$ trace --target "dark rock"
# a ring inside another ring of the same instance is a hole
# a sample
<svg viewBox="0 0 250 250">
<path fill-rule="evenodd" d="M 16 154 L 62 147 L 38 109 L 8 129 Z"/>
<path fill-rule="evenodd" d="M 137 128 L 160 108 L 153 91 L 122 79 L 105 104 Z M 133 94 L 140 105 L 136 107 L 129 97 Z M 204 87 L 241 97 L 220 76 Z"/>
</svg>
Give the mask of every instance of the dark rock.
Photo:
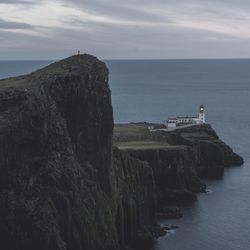
<svg viewBox="0 0 250 250">
<path fill-rule="evenodd" d="M 88 55 L 74 56 L 51 65 L 30 75 L 0 80 L 0 202 L 0 244 L 4 249 L 13 250 L 25 250 L 29 249 L 44 250 L 112 250 L 123 249 L 137 237 L 139 231 L 146 226 L 149 228 L 156 225 L 156 217 L 154 199 L 154 182 L 151 168 L 146 164 L 116 151 L 114 161 L 112 157 L 112 144 L 113 118 L 110 93 L 108 85 L 108 71 L 105 65 L 96 58 Z"/>
<path fill-rule="evenodd" d="M 164 228 L 164 229 L 169 231 L 170 230 L 178 229 L 180 227 L 170 224 L 165 224 L 163 228 Z"/>
<path fill-rule="evenodd" d="M 209 124 L 203 124 L 205 125 L 194 126 L 177 130 L 175 132 L 176 135 L 180 136 L 184 139 L 183 143 L 192 147 L 196 155 L 197 161 L 197 171 L 199 176 L 204 177 L 221 177 L 224 172 L 224 167 L 235 166 L 241 166 L 244 162 L 243 158 L 234 152 L 228 145 L 221 141 L 216 133 Z"/>
<path fill-rule="evenodd" d="M 117 231 L 121 245 L 124 245 L 124 242 L 134 247 L 138 245 L 145 244 L 152 242 L 155 238 L 155 228 L 157 228 L 156 213 L 156 197 L 154 181 L 152 170 L 147 163 L 141 161 L 130 156 L 130 155 L 115 148 L 114 153 L 114 167 L 116 179 L 115 188 L 116 186 L 115 197 L 117 208 L 116 219 Z"/>
<path fill-rule="evenodd" d="M 183 147 L 175 148 L 153 149 L 137 150 L 133 149 L 131 150 L 127 150 L 132 156 L 137 158 L 141 160 L 147 161 L 153 170 L 155 179 L 157 196 L 159 204 L 181 204 L 185 202 L 193 201 L 196 199 L 195 192 L 200 192 L 206 189 L 205 185 L 201 182 L 196 173 L 195 164 L 195 160 L 193 152 L 190 148 L 185 146 Z"/>
<path fill-rule="evenodd" d="M 158 209 L 157 216 L 160 219 L 177 219 L 182 217 L 184 215 L 181 212 L 179 207 L 161 207 Z"/>
<path fill-rule="evenodd" d="M 169 205 L 180 205 L 184 203 L 195 201 L 197 192 L 206 192 L 206 185 L 201 181 L 200 177 L 222 177 L 225 167 L 233 165 L 239 165 L 243 164 L 243 159 L 238 155 L 227 145 L 221 141 L 209 124 L 191 126 L 186 128 L 180 128 L 172 132 L 168 132 L 159 130 L 150 133 L 147 126 L 140 123 L 136 123 L 131 125 L 119 125 L 115 126 L 114 141 L 119 146 L 126 151 L 132 156 L 141 160 L 148 162 L 153 171 L 156 187 L 157 199 L 158 207 Z M 158 127 L 153 124 L 146 124 L 148 125 Z M 158 215 L 163 216 L 160 212 Z M 132 141 L 132 144 L 127 143 Z"/>
<path fill-rule="evenodd" d="M 87 249 L 115 249 L 119 247 L 116 237 L 116 230 L 113 216 L 111 195 L 112 191 L 111 174 L 111 141 L 113 124 L 111 100 L 107 80 L 108 72 L 105 65 L 92 56 L 85 55 L 78 57 L 72 57 L 52 65 L 29 75 L 0 81 L 1 94 L 0 99 L 1 112 L 0 145 L 1 164 L 0 187 L 1 191 L 0 196 L 0 244 L 9 250 L 38 249 L 44 250 Z"/>
<path fill-rule="evenodd" d="M 133 247 L 136 249 L 141 250 L 145 250 L 154 249 L 153 247 L 156 239 L 160 237 L 162 237 L 169 233 L 170 233 L 171 230 L 174 230 L 174 225 L 173 228 L 169 229 L 171 227 L 157 225 L 153 227 L 145 227 L 141 230 L 138 233 L 138 235 L 136 240 L 134 243 Z"/>
</svg>

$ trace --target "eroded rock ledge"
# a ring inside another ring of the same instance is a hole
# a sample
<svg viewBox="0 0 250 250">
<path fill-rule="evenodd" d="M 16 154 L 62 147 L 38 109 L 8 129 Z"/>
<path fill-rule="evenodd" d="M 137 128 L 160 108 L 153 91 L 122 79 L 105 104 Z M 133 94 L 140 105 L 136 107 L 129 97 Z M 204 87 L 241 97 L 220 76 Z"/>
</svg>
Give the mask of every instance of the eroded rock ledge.
<svg viewBox="0 0 250 250">
<path fill-rule="evenodd" d="M 104 63 L 89 55 L 81 55 L 68 58 L 25 76 L 0 80 L 0 238 L 0 245 L 9 250 L 25 250 L 29 249 L 46 250 L 122 250 L 128 247 L 142 247 L 142 243 L 148 244 L 159 232 L 157 225 L 157 204 L 162 204 L 196 198 L 194 193 L 205 189 L 198 176 L 212 167 L 216 170 L 219 166 L 240 164 L 242 160 L 228 147 L 219 140 L 209 127 L 204 127 L 211 138 L 202 140 L 194 138 L 188 130 L 173 134 L 156 134 L 150 139 L 157 143 L 156 147 L 150 148 L 146 146 L 129 149 L 118 144 L 124 142 L 121 137 L 129 138 L 127 133 L 114 138 L 115 143 L 121 150 L 112 147 L 113 117 L 110 92 L 108 84 L 108 71 Z M 132 136 L 144 140 L 144 132 L 136 133 Z M 209 162 L 210 154 L 216 155 L 216 161 Z"/>
<path fill-rule="evenodd" d="M 220 140 L 216 133 L 209 124 L 199 125 L 195 125 L 191 127 L 176 130 L 172 132 L 158 131 L 149 132 L 148 126 L 152 126 L 152 124 L 142 123 L 131 123 L 129 124 L 119 124 L 115 125 L 114 136 L 114 142 L 121 150 L 126 151 L 132 156 L 141 160 L 148 162 L 153 170 L 156 186 L 158 208 L 162 217 L 163 215 L 161 211 L 164 210 L 164 206 L 176 205 L 195 200 L 197 192 L 206 192 L 206 187 L 200 177 L 222 177 L 225 167 L 239 165 L 243 165 L 243 159 L 233 151 L 230 147 Z M 156 127 L 160 127 L 160 124 L 153 124 Z"/>
</svg>

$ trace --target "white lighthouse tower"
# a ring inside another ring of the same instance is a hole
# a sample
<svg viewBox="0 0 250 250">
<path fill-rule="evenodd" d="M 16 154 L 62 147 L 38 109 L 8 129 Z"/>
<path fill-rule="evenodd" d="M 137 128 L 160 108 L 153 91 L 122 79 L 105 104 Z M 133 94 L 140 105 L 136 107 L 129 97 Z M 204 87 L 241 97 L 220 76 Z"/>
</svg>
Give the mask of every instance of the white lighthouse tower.
<svg viewBox="0 0 250 250">
<path fill-rule="evenodd" d="M 201 105 L 199 109 L 199 119 L 201 123 L 205 123 L 205 110 L 203 105 Z"/>
</svg>

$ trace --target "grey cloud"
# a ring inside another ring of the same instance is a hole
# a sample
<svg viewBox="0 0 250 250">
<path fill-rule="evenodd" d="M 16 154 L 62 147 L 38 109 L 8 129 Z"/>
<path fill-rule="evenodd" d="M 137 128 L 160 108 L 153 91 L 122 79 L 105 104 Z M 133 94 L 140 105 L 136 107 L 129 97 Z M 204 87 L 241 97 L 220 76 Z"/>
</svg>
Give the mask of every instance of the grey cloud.
<svg viewBox="0 0 250 250">
<path fill-rule="evenodd" d="M 127 1 L 119 0 L 110 0 L 106 1 L 98 0 L 64 0 L 64 2 L 70 4 L 68 5 L 76 4 L 80 6 L 91 6 L 100 9 L 106 9 L 110 8 L 112 10 L 114 6 L 117 8 L 120 6 L 120 9 L 125 8 L 128 6 L 136 8 L 142 8 L 148 4 L 158 6 L 166 7 L 166 8 L 171 5 L 179 6 L 188 5 L 198 5 L 202 6 L 213 5 L 215 8 L 220 5 L 232 5 L 237 7 L 238 6 L 244 6 L 242 7 L 250 6 L 250 1 L 248 0 L 193 0 L 157 0 L 151 1 L 153 0 L 125 0 Z"/>
<path fill-rule="evenodd" d="M 36 1 L 32 0 L 0 0 L 0 4 L 16 4 L 21 5 L 23 4 L 27 5 L 25 4 L 32 5 L 37 4 Z"/>
<path fill-rule="evenodd" d="M 164 31 L 163 33 L 160 28 L 153 31 L 146 28 L 140 28 L 139 30 L 136 28 L 131 29 L 126 26 L 122 28 L 118 27 L 114 28 L 98 29 L 96 33 L 91 35 L 91 41 L 85 40 L 85 44 L 79 46 L 84 49 L 88 49 L 100 57 L 105 58 L 127 59 L 131 58 L 136 59 L 141 58 L 145 59 L 154 58 L 185 58 L 214 57 L 234 57 L 245 56 L 244 50 L 236 45 L 240 44 L 240 40 L 231 39 L 227 39 L 227 41 L 223 41 L 223 36 L 214 34 L 210 32 L 200 31 L 191 29 L 181 28 L 177 30 L 171 27 Z M 214 40 L 202 39 L 200 37 L 209 37 L 215 38 L 220 42 L 214 42 Z M 245 43 L 243 49 L 250 48 L 249 44 Z M 227 53 L 231 50 L 231 54 Z"/>
<path fill-rule="evenodd" d="M 95 0 L 92 1 L 88 0 L 84 1 L 78 0 L 64 0 L 64 3 L 69 6 L 74 6 L 83 10 L 90 13 L 94 14 L 107 16 L 119 19 L 126 19 L 132 21 L 140 20 L 141 21 L 163 21 L 162 16 L 155 14 L 150 12 L 150 9 L 144 9 L 144 4 L 138 4 L 138 0 L 137 2 L 129 3 L 126 1 L 116 1 L 112 0 L 104 2 L 105 1 Z M 165 16 L 164 20 L 167 21 L 171 22 L 170 18 L 168 21 L 166 17 Z"/>
<path fill-rule="evenodd" d="M 10 33 L 0 31 L 0 44 L 5 44 L 12 49 L 8 49 L 0 46 L 0 51 L 1 59 L 47 59 L 56 59 L 76 53 L 77 50 L 88 53 L 94 54 L 100 58 L 105 59 L 136 59 L 141 58 L 145 59 L 154 58 L 185 58 L 214 57 L 246 57 L 246 51 L 250 51 L 250 43 L 229 38 L 223 42 L 224 37 L 218 34 L 190 29 L 182 28 L 177 30 L 170 26 L 163 33 L 159 27 L 152 31 L 146 28 L 142 28 L 122 26 L 122 27 L 110 25 L 94 24 L 92 28 L 94 32 L 88 31 L 74 32 L 70 29 L 55 29 L 51 30 L 52 35 L 48 38 L 42 37 L 42 38 L 29 35 Z M 216 38 L 209 40 L 200 38 L 209 37 Z M 14 43 L 10 45 L 8 41 L 18 41 L 18 43 Z M 216 39 L 220 42 L 215 42 Z"/>
<path fill-rule="evenodd" d="M 210 31 L 205 29 L 197 29 L 175 25 L 179 17 L 184 16 L 186 19 L 195 17 L 199 22 L 199 19 L 216 23 L 217 20 L 226 20 L 222 24 L 228 25 L 227 20 L 244 22 L 245 19 L 244 12 L 250 9 L 250 1 L 238 0 L 154 0 L 129 0 L 125 1 L 117 0 L 63 0 L 64 6 L 68 6 L 82 11 L 82 15 L 87 12 L 96 16 L 108 17 L 112 19 L 132 21 L 135 25 L 122 25 L 118 23 L 101 23 L 101 21 L 86 20 L 65 14 L 65 18 L 61 21 L 61 27 L 51 27 L 46 29 L 47 37 L 39 37 L 11 32 L 5 31 L 8 29 L 23 29 L 27 30 L 35 28 L 29 24 L 23 23 L 7 22 L 0 19 L 0 51 L 1 59 L 43 58 L 51 58 L 55 59 L 75 53 L 78 49 L 84 52 L 91 53 L 105 59 L 116 58 L 181 58 L 222 57 L 250 57 L 250 46 L 249 39 L 243 39 L 217 32 Z M 0 0 L 0 4 L 3 3 L 21 4 L 25 8 L 36 1 Z M 165 14 L 154 12 L 150 9 L 150 5 L 160 10 L 166 10 L 169 16 Z M 150 26 L 136 25 L 142 22 L 149 22 L 155 25 Z M 237 8 L 237 12 L 233 11 Z M 6 49 L 8 45 L 10 49 Z"/>
<path fill-rule="evenodd" d="M 250 0 L 209 0 L 211 1 L 203 0 L 154 0 L 156 1 L 148 0 L 128 0 L 124 1 L 120 0 L 111 0 L 107 1 L 99 0 L 62 0 L 66 5 L 84 10 L 86 12 L 102 16 L 107 16 L 113 18 L 138 22 L 148 21 L 154 23 L 173 23 L 178 22 L 178 17 L 173 13 L 168 16 L 157 13 L 150 10 L 151 6 L 156 7 L 160 10 L 167 11 L 171 8 L 173 8 L 180 13 L 191 17 L 198 16 L 196 17 L 208 16 L 211 18 L 226 18 L 237 21 L 242 21 L 250 19 L 241 13 L 242 10 L 246 11 L 249 7 L 250 12 Z M 234 10 L 239 10 L 238 13 L 234 13 Z"/>
<path fill-rule="evenodd" d="M 6 21 L 2 19 L 0 19 L 0 29 L 31 29 L 34 27 L 31 25 L 26 23 L 18 22 Z"/>
</svg>

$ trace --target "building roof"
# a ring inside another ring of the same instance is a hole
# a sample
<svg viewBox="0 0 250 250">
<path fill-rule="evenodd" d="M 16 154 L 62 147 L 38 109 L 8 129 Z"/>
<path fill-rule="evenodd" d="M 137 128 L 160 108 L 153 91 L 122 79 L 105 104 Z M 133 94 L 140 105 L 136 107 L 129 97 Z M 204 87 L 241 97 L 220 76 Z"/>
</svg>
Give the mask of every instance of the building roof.
<svg viewBox="0 0 250 250">
<path fill-rule="evenodd" d="M 190 119 L 197 118 L 197 116 L 193 116 L 179 117 L 178 115 L 177 119 Z"/>
<path fill-rule="evenodd" d="M 196 116 L 188 116 L 184 117 L 178 117 L 172 118 L 168 118 L 168 120 L 172 120 L 185 119 L 195 119 L 199 117 Z"/>
</svg>

